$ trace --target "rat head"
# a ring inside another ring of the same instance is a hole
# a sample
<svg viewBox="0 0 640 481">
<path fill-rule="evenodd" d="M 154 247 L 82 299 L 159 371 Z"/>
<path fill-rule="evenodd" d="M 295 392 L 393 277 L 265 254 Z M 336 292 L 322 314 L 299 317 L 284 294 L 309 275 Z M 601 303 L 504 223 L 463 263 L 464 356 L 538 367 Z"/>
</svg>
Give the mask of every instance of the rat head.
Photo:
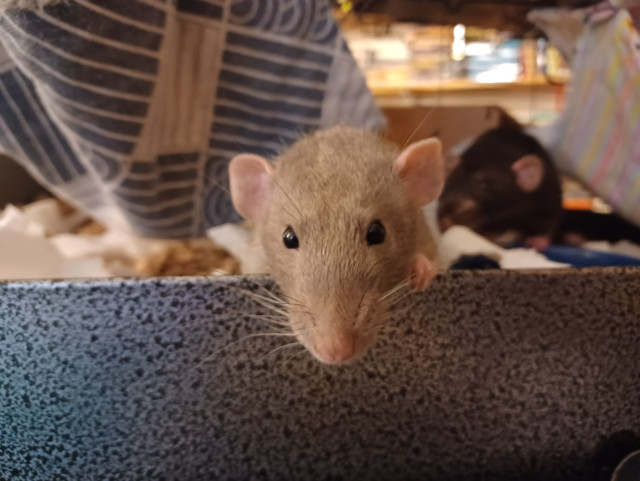
<svg viewBox="0 0 640 481">
<path fill-rule="evenodd" d="M 439 140 L 431 139 L 412 144 L 401 153 L 393 146 L 380 140 L 376 135 L 344 127 L 334 127 L 302 138 L 272 164 L 255 155 L 239 155 L 230 163 L 230 182 L 232 199 L 238 212 L 256 225 L 256 232 L 266 254 L 269 272 L 277 282 L 286 301 L 290 325 L 298 340 L 320 361 L 334 364 L 350 361 L 362 355 L 373 342 L 379 328 L 389 314 L 389 305 L 395 288 L 404 284 L 412 267 L 412 256 L 417 250 L 421 206 L 435 199 L 443 186 L 443 172 Z"/>
<path fill-rule="evenodd" d="M 524 218 L 539 208 L 547 193 L 543 185 L 550 162 L 546 154 L 536 140 L 518 129 L 510 128 L 498 128 L 489 131 L 481 136 L 466 149 L 460 157 L 451 159 L 454 164 L 450 170 L 438 207 L 438 217 L 440 226 L 443 231 L 454 225 L 464 225 L 495 242 L 504 245 L 522 241 L 525 233 L 519 231 Z"/>
</svg>

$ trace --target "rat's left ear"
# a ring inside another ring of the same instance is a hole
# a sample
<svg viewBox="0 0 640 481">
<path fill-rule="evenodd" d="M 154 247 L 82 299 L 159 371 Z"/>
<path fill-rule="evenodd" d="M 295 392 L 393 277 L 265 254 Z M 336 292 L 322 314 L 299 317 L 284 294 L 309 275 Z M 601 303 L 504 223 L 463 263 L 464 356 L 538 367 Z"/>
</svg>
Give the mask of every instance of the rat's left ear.
<svg viewBox="0 0 640 481">
<path fill-rule="evenodd" d="M 530 154 L 522 157 L 515 162 L 512 166 L 512 170 L 516 177 L 516 183 L 522 191 L 529 193 L 535 191 L 540 185 L 544 176 L 544 166 L 542 161 L 538 156 Z"/>
<path fill-rule="evenodd" d="M 440 194 L 444 186 L 444 180 L 445 176 L 441 142 L 434 137 L 411 144 L 394 161 L 394 169 L 406 185 L 411 201 L 417 206 L 423 206 L 435 200 Z"/>
<path fill-rule="evenodd" d="M 229 173 L 230 193 L 233 204 L 239 214 L 247 220 L 254 221 L 261 219 L 267 210 L 270 202 L 274 183 L 274 167 L 265 159 L 257 155 L 249 154 L 240 154 L 233 158 L 229 165 Z"/>
</svg>

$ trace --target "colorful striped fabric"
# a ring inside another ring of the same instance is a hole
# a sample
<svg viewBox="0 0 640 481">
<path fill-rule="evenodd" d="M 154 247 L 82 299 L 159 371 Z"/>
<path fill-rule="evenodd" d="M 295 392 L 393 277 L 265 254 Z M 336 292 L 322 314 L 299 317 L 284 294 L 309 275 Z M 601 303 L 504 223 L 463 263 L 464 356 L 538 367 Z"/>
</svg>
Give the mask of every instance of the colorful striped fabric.
<svg viewBox="0 0 640 481">
<path fill-rule="evenodd" d="M 272 158 L 304 132 L 340 123 L 371 129 L 383 127 L 384 120 L 338 29 L 327 0 L 71 0 L 36 10 L 13 10 L 0 16 L 0 40 L 5 48 L 0 54 L 0 147 L 25 166 L 54 192 L 88 211 L 111 227 L 156 237 L 177 238 L 199 236 L 208 227 L 238 219 L 226 191 L 228 160 L 237 153 L 247 151 Z"/>
<path fill-rule="evenodd" d="M 601 10 L 597 14 L 589 17 L 572 63 L 572 81 L 565 108 L 559 120 L 547 132 L 544 142 L 554 155 L 560 168 L 583 182 L 597 194 L 608 202 L 616 212 L 635 224 L 640 225 L 640 54 L 638 50 L 640 39 L 627 10 L 616 10 L 607 14 Z"/>
</svg>

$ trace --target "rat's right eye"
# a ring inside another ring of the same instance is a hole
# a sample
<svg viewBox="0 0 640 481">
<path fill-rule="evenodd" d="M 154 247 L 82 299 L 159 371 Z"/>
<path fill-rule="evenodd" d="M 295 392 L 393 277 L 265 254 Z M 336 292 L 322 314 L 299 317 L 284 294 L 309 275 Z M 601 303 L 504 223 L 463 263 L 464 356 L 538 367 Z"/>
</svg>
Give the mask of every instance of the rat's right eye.
<svg viewBox="0 0 640 481">
<path fill-rule="evenodd" d="M 366 241 L 369 246 L 381 244 L 385 241 L 386 231 L 383 225 L 379 220 L 374 220 L 371 224 L 368 229 L 366 236 Z"/>
<path fill-rule="evenodd" d="M 283 234 L 283 240 L 284 244 L 287 249 L 297 249 L 299 246 L 299 241 L 293 229 L 289 225 L 285 230 Z"/>
</svg>

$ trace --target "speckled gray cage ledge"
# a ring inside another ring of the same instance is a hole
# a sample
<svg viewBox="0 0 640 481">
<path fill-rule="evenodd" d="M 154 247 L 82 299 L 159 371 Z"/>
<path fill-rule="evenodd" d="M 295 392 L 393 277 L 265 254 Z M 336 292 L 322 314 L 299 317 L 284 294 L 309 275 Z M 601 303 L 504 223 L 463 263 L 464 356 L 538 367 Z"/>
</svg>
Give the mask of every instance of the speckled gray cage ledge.
<svg viewBox="0 0 640 481">
<path fill-rule="evenodd" d="M 302 479 L 541 480 L 590 480 L 600 468 L 593 452 L 602 438 L 623 430 L 640 430 L 640 269 L 601 269 L 589 271 L 456 273 L 440 277 L 409 314 L 389 325 L 364 363 L 339 368 L 322 366 L 303 353 L 287 360 L 295 351 L 286 349 L 264 356 L 272 349 L 289 341 L 272 338 L 250 338 L 219 353 L 214 362 L 202 364 L 201 359 L 250 333 L 271 330 L 266 324 L 238 314 L 263 312 L 234 286 L 271 285 L 267 279 L 182 279 L 56 283 L 11 283 L 0 285 L 0 480 L 161 480 Z"/>
</svg>

